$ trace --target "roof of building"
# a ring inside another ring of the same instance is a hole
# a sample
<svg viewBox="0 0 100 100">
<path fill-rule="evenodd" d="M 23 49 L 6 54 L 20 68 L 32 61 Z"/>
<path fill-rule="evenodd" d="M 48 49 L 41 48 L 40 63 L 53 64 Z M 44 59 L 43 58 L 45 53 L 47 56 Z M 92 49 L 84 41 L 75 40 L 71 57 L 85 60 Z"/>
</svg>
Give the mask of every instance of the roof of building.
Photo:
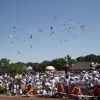
<svg viewBox="0 0 100 100">
<path fill-rule="evenodd" d="M 91 62 L 78 62 L 74 64 L 73 65 L 70 69 L 90 69 L 90 66 Z M 99 64 L 93 64 L 93 67 L 95 67 Z"/>
</svg>

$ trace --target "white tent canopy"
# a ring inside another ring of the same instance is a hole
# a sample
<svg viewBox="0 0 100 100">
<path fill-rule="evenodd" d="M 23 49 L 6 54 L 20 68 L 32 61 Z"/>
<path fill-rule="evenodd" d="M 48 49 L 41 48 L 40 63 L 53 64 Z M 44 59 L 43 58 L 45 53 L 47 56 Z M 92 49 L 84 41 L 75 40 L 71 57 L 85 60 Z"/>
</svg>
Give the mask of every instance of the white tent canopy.
<svg viewBox="0 0 100 100">
<path fill-rule="evenodd" d="M 50 71 L 55 71 L 55 68 L 52 66 L 47 66 L 45 69 L 45 70 Z"/>
</svg>

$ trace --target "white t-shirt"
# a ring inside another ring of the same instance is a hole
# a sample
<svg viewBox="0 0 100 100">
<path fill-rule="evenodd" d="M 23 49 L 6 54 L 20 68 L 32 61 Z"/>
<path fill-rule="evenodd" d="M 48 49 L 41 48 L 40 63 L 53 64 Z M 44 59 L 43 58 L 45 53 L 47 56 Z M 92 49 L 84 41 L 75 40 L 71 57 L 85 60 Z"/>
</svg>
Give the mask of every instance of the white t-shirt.
<svg viewBox="0 0 100 100">
<path fill-rule="evenodd" d="M 49 81 L 51 85 L 51 86 L 55 86 L 56 81 L 53 79 Z"/>
<path fill-rule="evenodd" d="M 54 95 L 58 92 L 57 89 L 52 91 L 54 92 L 52 94 Z"/>
<path fill-rule="evenodd" d="M 79 86 L 80 85 L 80 81 L 75 79 L 74 82 L 76 86 Z"/>
<path fill-rule="evenodd" d="M 64 86 L 68 86 L 69 84 L 69 79 L 64 79 L 62 82 L 62 83 Z"/>
<path fill-rule="evenodd" d="M 86 89 L 85 81 L 86 82 L 83 78 L 81 81 L 80 79 L 80 86 L 82 89 Z"/>
<path fill-rule="evenodd" d="M 2 76 L 0 76 L 0 79 L 2 79 Z"/>
<path fill-rule="evenodd" d="M 23 92 L 21 88 L 19 91 L 20 94 L 23 94 Z"/>
<path fill-rule="evenodd" d="M 86 80 L 85 83 L 85 89 L 91 88 L 90 87 L 89 80 Z"/>
<path fill-rule="evenodd" d="M 95 85 L 97 85 L 99 82 L 98 78 L 93 78 L 92 80 L 92 84 Z"/>
<path fill-rule="evenodd" d="M 9 87 L 9 83 L 6 83 L 6 88 L 8 91 Z"/>
<path fill-rule="evenodd" d="M 37 94 L 40 94 L 40 90 L 37 90 Z"/>
<path fill-rule="evenodd" d="M 13 91 L 15 94 L 17 92 L 15 88 Z"/>
<path fill-rule="evenodd" d="M 54 77 L 54 78 L 57 84 L 59 81 L 59 77 L 55 76 L 57 77 Z"/>
<path fill-rule="evenodd" d="M 49 96 L 52 96 L 53 92 L 52 94 L 52 90 L 49 90 L 48 93 Z"/>
<path fill-rule="evenodd" d="M 47 91 L 45 90 L 41 91 L 43 92 L 43 95 L 47 95 Z"/>
<path fill-rule="evenodd" d="M 4 86 L 2 85 L 4 84 L 0 83 L 0 87 Z"/>
</svg>

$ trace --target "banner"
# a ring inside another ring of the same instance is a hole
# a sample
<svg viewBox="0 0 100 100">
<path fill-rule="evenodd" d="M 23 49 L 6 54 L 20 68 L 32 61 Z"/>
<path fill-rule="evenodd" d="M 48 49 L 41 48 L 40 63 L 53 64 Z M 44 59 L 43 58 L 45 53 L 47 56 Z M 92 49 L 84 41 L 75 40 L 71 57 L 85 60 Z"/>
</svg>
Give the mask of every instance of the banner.
<svg viewBox="0 0 100 100">
<path fill-rule="evenodd" d="M 64 76 L 65 75 L 65 71 L 64 70 L 62 71 L 55 71 L 55 74 L 53 75 L 58 76 Z"/>
</svg>

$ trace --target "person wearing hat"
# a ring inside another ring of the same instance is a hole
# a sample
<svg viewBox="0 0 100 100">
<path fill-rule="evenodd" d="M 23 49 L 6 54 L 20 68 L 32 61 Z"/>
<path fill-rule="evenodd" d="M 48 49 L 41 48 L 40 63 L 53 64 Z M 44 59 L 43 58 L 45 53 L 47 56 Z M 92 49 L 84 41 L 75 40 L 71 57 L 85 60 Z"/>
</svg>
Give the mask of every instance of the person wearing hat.
<svg viewBox="0 0 100 100">
<path fill-rule="evenodd" d="M 81 75 L 80 79 L 80 83 L 79 83 L 80 85 L 81 91 L 85 92 L 84 91 L 86 86 L 85 85 L 85 80 L 83 75 Z"/>
<path fill-rule="evenodd" d="M 78 85 L 79 87 L 80 83 L 78 76 L 74 77 L 74 82 L 77 87 Z"/>
<path fill-rule="evenodd" d="M 95 87 L 99 82 L 98 78 L 96 77 L 96 73 L 92 73 L 92 78 L 91 82 L 93 85 L 92 89 L 96 88 Z"/>
<path fill-rule="evenodd" d="M 91 83 L 89 82 L 89 78 L 87 76 L 85 79 L 84 90 L 82 90 L 82 92 L 85 96 L 85 94 L 90 95 L 92 96 L 93 94 L 93 92 L 91 88 Z"/>
</svg>

